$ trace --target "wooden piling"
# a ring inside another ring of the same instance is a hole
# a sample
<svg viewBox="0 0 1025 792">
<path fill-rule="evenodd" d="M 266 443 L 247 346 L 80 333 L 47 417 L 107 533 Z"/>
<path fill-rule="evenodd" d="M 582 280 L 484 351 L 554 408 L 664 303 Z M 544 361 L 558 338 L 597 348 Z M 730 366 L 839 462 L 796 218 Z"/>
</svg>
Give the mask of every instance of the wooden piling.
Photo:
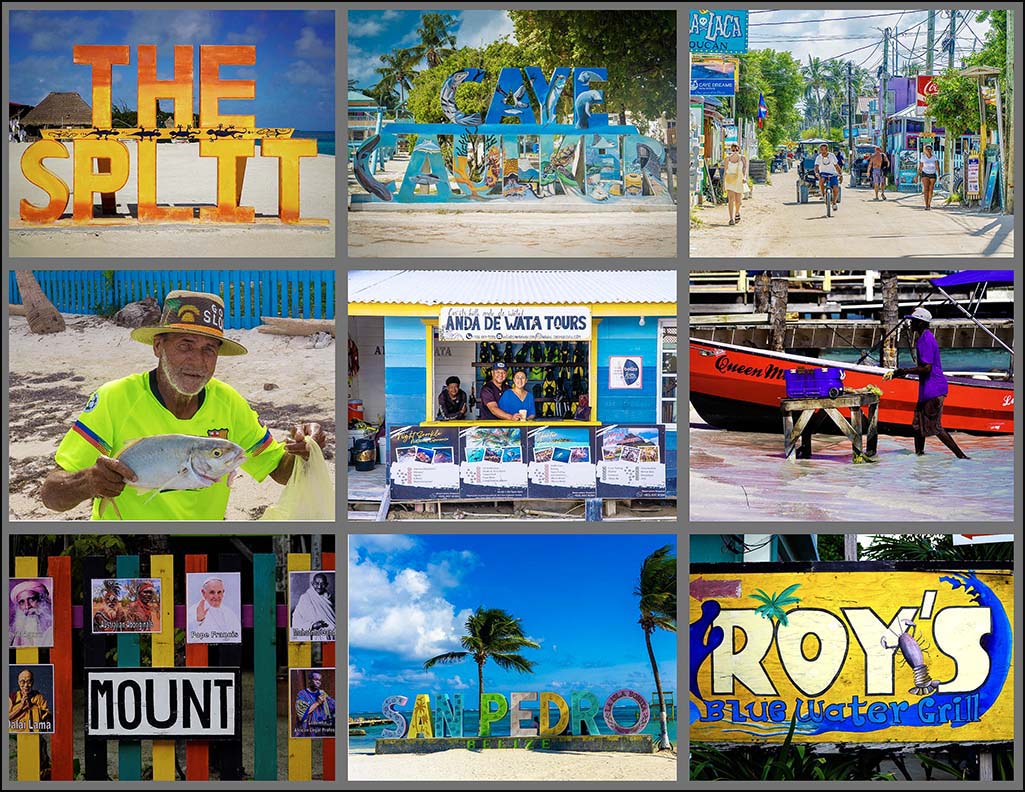
<svg viewBox="0 0 1025 792">
<path fill-rule="evenodd" d="M 788 278 L 784 277 L 780 278 L 772 277 L 770 284 L 770 304 L 769 308 L 771 331 L 772 351 L 784 352 L 785 321 L 788 299 Z"/>
<path fill-rule="evenodd" d="M 897 325 L 899 321 L 898 300 L 898 278 L 896 273 L 891 271 L 883 271 L 881 289 L 882 293 L 883 309 L 881 313 L 882 331 L 885 338 L 881 352 L 881 365 L 886 368 L 895 368 L 897 364 L 897 333 L 887 336 Z"/>
</svg>

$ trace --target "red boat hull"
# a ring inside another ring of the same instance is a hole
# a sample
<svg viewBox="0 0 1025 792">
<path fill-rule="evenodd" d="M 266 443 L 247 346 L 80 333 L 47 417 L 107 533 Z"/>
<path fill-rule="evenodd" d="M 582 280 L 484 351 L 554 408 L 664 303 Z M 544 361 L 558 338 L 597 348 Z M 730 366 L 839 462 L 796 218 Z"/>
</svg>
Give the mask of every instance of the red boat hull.
<svg viewBox="0 0 1025 792">
<path fill-rule="evenodd" d="M 798 366 L 827 365 L 842 369 L 845 389 L 856 390 L 873 383 L 884 391 L 879 408 L 880 430 L 892 434 L 909 434 L 918 393 L 918 379 L 881 380 L 885 369 L 803 357 L 690 339 L 690 400 L 697 412 L 709 424 L 723 428 L 753 431 L 781 431 L 780 400 L 786 397 L 784 371 Z M 949 391 L 943 408 L 943 424 L 946 429 L 983 434 L 1014 434 L 1014 400 L 1013 383 L 948 377 Z"/>
</svg>

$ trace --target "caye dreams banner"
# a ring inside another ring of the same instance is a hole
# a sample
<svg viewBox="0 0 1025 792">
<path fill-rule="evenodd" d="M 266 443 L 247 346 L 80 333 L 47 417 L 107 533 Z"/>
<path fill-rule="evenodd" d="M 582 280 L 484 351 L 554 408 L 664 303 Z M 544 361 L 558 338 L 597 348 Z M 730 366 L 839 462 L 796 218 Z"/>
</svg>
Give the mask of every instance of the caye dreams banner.
<svg viewBox="0 0 1025 792">
<path fill-rule="evenodd" d="M 723 564 L 692 565 L 690 579 L 690 739 L 715 742 L 782 742 L 795 718 L 794 741 L 850 743 L 995 741 L 1014 739 L 1013 580 L 1012 572 L 959 570 L 791 571 L 806 565 L 746 564 L 743 572 L 722 572 Z M 836 566 L 864 569 L 862 564 Z"/>
</svg>

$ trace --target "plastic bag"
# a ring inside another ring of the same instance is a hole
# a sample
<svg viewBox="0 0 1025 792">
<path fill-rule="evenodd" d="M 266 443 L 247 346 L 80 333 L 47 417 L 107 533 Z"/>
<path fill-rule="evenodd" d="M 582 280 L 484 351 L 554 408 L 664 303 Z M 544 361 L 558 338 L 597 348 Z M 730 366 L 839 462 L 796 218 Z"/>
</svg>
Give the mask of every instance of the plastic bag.
<svg viewBox="0 0 1025 792">
<path fill-rule="evenodd" d="M 329 469 L 324 459 L 322 448 L 310 437 L 305 437 L 310 452 L 308 461 L 297 457 L 289 480 L 285 486 L 277 504 L 268 507 L 260 520 L 288 520 L 292 521 L 313 520 L 335 520 L 335 492 Z"/>
</svg>

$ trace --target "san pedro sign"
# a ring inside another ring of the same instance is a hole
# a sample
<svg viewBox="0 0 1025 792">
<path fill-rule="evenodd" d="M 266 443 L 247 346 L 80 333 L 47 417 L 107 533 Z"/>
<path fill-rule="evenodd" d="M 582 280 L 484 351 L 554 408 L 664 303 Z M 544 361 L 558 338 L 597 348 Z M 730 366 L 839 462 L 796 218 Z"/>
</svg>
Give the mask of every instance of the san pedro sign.
<svg viewBox="0 0 1025 792">
<path fill-rule="evenodd" d="M 491 725 L 508 715 L 510 738 L 547 738 L 567 734 L 600 734 L 595 718 L 602 717 L 608 727 L 617 735 L 634 735 L 643 731 L 651 716 L 650 708 L 645 698 L 635 691 L 624 688 L 612 693 L 602 702 L 594 692 L 585 690 L 572 691 L 569 702 L 561 695 L 550 691 L 530 692 L 511 692 L 508 701 L 502 693 L 484 693 L 480 705 L 478 737 L 490 737 Z M 429 694 L 417 694 L 410 721 L 396 708 L 407 705 L 409 699 L 403 695 L 390 696 L 382 703 L 382 714 L 396 725 L 382 732 L 382 738 L 428 739 L 438 737 L 464 737 L 463 715 L 464 711 L 464 698 L 462 694 L 449 695 L 444 693 L 437 696 L 432 716 L 431 700 Z M 616 702 L 631 701 L 636 705 L 637 717 L 632 725 L 620 724 L 614 712 Z M 492 747 L 544 748 L 540 741 L 513 745 L 496 744 Z M 535 711 L 522 706 L 529 701 L 539 705 L 534 722 Z M 556 720 L 552 720 L 552 707 L 558 712 Z"/>
<path fill-rule="evenodd" d="M 368 194 L 351 196 L 352 204 L 381 202 L 425 203 L 505 200 L 527 202 L 558 198 L 561 203 L 613 203 L 622 198 L 672 205 L 672 197 L 662 174 L 667 157 L 662 142 L 640 134 L 633 125 L 611 125 L 608 114 L 599 112 L 606 100 L 601 85 L 608 77 L 604 67 L 556 67 L 549 77 L 537 66 L 502 68 L 487 113 L 466 113 L 459 108 L 457 90 L 463 83 L 483 83 L 490 76 L 480 68 L 464 68 L 447 77 L 440 90 L 440 107 L 449 123 L 420 124 L 404 122 L 387 123 L 360 146 L 353 158 L 354 176 Z M 377 149 L 393 149 L 401 135 L 418 136 L 402 180 L 383 184 L 374 177 L 372 163 Z M 573 123 L 559 123 L 557 109 L 564 95 L 572 101 Z"/>
<path fill-rule="evenodd" d="M 221 65 L 251 66 L 256 64 L 256 46 L 200 46 L 199 127 L 193 126 L 193 46 L 175 46 L 175 71 L 172 80 L 156 79 L 156 45 L 137 46 L 138 96 L 138 127 L 114 128 L 112 124 L 111 93 L 113 66 L 129 64 L 129 46 L 74 45 L 74 62 L 92 68 L 92 129 L 43 129 L 43 139 L 28 146 L 21 158 L 21 171 L 27 180 L 44 191 L 49 201 L 41 206 L 22 198 L 18 211 L 25 223 L 49 225 L 59 221 L 69 201 L 73 200 L 72 223 L 110 225 L 116 218 L 94 218 L 94 194 L 99 192 L 106 202 L 127 184 L 130 174 L 129 150 L 124 141 L 137 142 L 138 223 L 255 223 L 255 209 L 240 204 L 247 161 L 255 155 L 255 140 L 261 140 L 260 156 L 278 159 L 279 198 L 278 219 L 281 223 L 326 224 L 328 219 L 302 217 L 300 209 L 300 159 L 318 156 L 316 139 L 292 139 L 293 128 L 256 128 L 255 115 L 221 115 L 218 102 L 223 99 L 255 99 L 255 80 L 223 80 L 218 76 Z M 192 206 L 162 206 L 157 203 L 157 142 L 162 141 L 199 142 L 199 156 L 217 159 L 217 205 L 199 207 L 198 219 Z M 46 160 L 69 157 L 62 140 L 73 141 L 74 181 L 70 187 L 45 165 Z M 175 128 L 157 128 L 156 116 L 157 100 L 173 99 Z"/>
<path fill-rule="evenodd" d="M 241 695 L 240 670 L 236 668 L 197 668 L 118 668 L 86 669 L 86 734 L 90 737 L 128 739 L 241 739 Z"/>
<path fill-rule="evenodd" d="M 954 742 L 1012 740 L 1014 735 L 1012 628 L 1014 622 L 1013 575 L 1008 571 L 933 571 L 902 568 L 861 572 L 865 565 L 834 565 L 839 571 L 810 571 L 806 565 L 746 564 L 743 572 L 722 572 L 724 565 L 693 565 L 690 581 L 690 728 L 691 740 L 731 742 L 781 741 L 795 720 L 794 740 L 808 742 Z"/>
</svg>

